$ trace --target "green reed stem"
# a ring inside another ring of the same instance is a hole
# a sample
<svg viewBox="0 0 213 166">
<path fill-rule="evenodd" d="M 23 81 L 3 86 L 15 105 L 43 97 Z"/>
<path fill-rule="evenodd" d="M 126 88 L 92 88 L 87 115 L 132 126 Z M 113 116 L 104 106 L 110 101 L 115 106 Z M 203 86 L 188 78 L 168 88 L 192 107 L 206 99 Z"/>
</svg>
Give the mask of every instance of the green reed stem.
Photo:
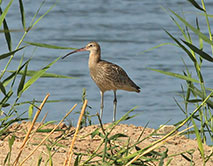
<svg viewBox="0 0 213 166">
<path fill-rule="evenodd" d="M 208 29 L 209 34 L 209 38 L 212 42 L 212 37 L 211 28 L 209 23 L 208 14 L 207 14 L 205 5 L 204 0 L 201 0 L 202 6 L 203 7 L 205 16 Z M 213 45 L 211 45 L 212 54 L 213 56 Z"/>
<path fill-rule="evenodd" d="M 0 78 L 1 79 L 6 71 L 14 56 L 14 55 L 15 54 L 11 55 L 9 60 L 2 72 Z M 25 32 L 18 44 L 16 48 L 17 50 L 19 48 L 25 37 L 27 33 L 26 30 Z"/>
</svg>

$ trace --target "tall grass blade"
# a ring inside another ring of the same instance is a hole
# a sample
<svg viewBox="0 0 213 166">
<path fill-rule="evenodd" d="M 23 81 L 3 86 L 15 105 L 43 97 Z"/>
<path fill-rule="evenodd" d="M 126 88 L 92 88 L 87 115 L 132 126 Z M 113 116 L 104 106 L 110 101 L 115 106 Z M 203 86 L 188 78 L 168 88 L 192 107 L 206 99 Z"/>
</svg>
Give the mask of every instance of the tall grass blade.
<svg viewBox="0 0 213 166">
<path fill-rule="evenodd" d="M 51 78 L 63 78 L 72 79 L 76 77 L 71 77 L 57 74 L 51 73 L 45 73 L 40 77 Z M 33 77 L 32 76 L 38 71 L 31 70 L 27 70 L 26 75 L 27 76 Z M 21 71 L 16 74 L 23 75 L 24 75 L 24 71 Z M 12 70 L 10 70 L 6 72 L 14 73 L 16 71 Z"/>
<path fill-rule="evenodd" d="M 4 86 L 6 86 L 13 80 L 14 82 L 17 74 L 17 73 L 21 72 L 19 71 L 23 69 L 26 64 L 30 61 L 30 59 L 23 64 L 23 65 L 18 68 L 19 69 L 13 72 L 15 73 L 13 73 L 6 78 L 3 82 Z M 11 86 L 12 88 L 12 85 Z"/>
<path fill-rule="evenodd" d="M 188 163 L 189 161 L 191 166 L 195 165 L 195 164 L 191 155 L 190 154 L 190 158 L 186 155 L 182 153 L 181 154 L 181 155 L 186 161 L 187 159 Z"/>
<path fill-rule="evenodd" d="M 33 17 L 30 23 L 30 25 L 29 30 L 31 28 L 33 23 L 35 19 L 39 13 L 42 7 L 45 3 L 46 0 L 43 0 L 40 4 L 39 8 L 38 8 Z"/>
<path fill-rule="evenodd" d="M 6 91 L 4 86 L 2 82 L 0 80 L 0 89 L 2 93 L 6 96 Z"/>
<path fill-rule="evenodd" d="M 194 0 L 188 0 L 194 7 L 202 11 L 206 11 L 201 7 L 200 7 L 198 3 Z"/>
<path fill-rule="evenodd" d="M 168 149 L 167 149 L 161 154 L 160 163 L 159 161 L 159 166 L 164 166 L 164 161 L 168 156 Z"/>
<path fill-rule="evenodd" d="M 5 18 L 5 17 L 7 14 L 11 5 L 12 5 L 13 1 L 14 0 L 10 0 L 10 1 L 6 7 L 3 13 L 1 14 L 0 19 L 0 28 L 2 25 L 3 21 Z"/>
<path fill-rule="evenodd" d="M 129 137 L 127 135 L 120 133 L 118 133 L 114 135 L 109 138 L 108 140 L 116 140 L 117 138 L 124 137 Z"/>
<path fill-rule="evenodd" d="M 174 77 L 176 77 L 180 79 L 182 79 L 188 81 L 194 82 L 197 83 L 201 83 L 199 81 L 195 79 L 188 76 L 186 76 L 176 73 L 168 72 L 156 69 L 151 68 L 147 68 L 147 69 L 161 73 L 167 75 Z"/>
<path fill-rule="evenodd" d="M 41 166 L 42 161 L 43 157 L 42 159 L 42 153 L 41 153 L 38 160 L 37 166 Z"/>
<path fill-rule="evenodd" d="M 4 165 L 6 165 L 7 162 L 9 166 L 10 165 L 10 161 L 11 157 L 12 147 L 14 143 L 15 139 L 15 137 L 16 136 L 12 135 L 13 136 L 8 139 L 9 147 L 9 151 L 4 161 Z"/>
<path fill-rule="evenodd" d="M 53 5 L 41 16 L 32 24 L 31 28 L 32 28 L 45 16 L 54 8 L 56 4 Z M 39 12 L 40 8 L 39 9 L 37 12 L 35 16 L 37 16 L 38 12 Z M 43 3 L 40 5 L 42 6 L 44 2 L 43 0 Z"/>
<path fill-rule="evenodd" d="M 206 9 L 204 1 L 205 0 L 201 0 L 202 6 L 205 11 L 204 13 L 206 20 L 207 26 L 208 28 L 209 38 L 212 42 L 212 34 L 210 25 L 207 12 L 206 13 Z M 211 45 L 212 53 L 213 55 L 213 45 Z"/>
<path fill-rule="evenodd" d="M 204 59 L 208 61 L 213 62 L 213 58 L 210 56 L 205 52 L 198 48 L 192 44 L 183 40 L 182 40 L 186 45 L 199 55 Z"/>
<path fill-rule="evenodd" d="M 37 108 L 37 106 L 33 103 L 40 103 L 43 101 L 37 100 L 34 100 L 30 101 L 26 101 L 18 103 L 15 104 L 15 106 L 27 104 L 30 105 L 28 104 L 33 104 L 33 106 Z M 45 103 L 53 103 L 57 102 L 61 102 L 64 100 L 49 100 Z"/>
<path fill-rule="evenodd" d="M 13 94 L 13 91 L 11 89 L 5 96 L 0 103 L 0 108 L 2 104 L 3 108 L 4 106 L 9 99 Z"/>
<path fill-rule="evenodd" d="M 28 110 L 28 117 L 31 122 L 33 118 L 33 113 L 34 103 L 34 101 L 32 105 L 31 103 Z"/>
<path fill-rule="evenodd" d="M 27 44 L 39 47 L 41 47 L 53 49 L 77 49 L 75 48 L 69 47 L 65 47 L 53 45 L 42 43 L 29 42 L 25 41 L 26 44 L 27 42 Z"/>
<path fill-rule="evenodd" d="M 0 60 L 8 57 L 15 54 L 17 52 L 21 50 L 27 46 L 24 46 L 20 48 L 15 50 L 8 53 L 2 54 L 0 56 Z"/>
<path fill-rule="evenodd" d="M 199 39 L 200 47 L 201 51 L 203 48 L 203 41 L 200 37 Z M 198 18 L 196 18 L 196 25 L 198 30 L 200 30 Z"/>
<path fill-rule="evenodd" d="M 31 78 L 31 79 L 28 80 L 25 84 L 23 88 L 20 93 L 22 93 L 27 90 L 30 86 L 42 76 L 49 68 L 50 67 L 62 57 L 59 57 L 52 62 L 40 70 L 35 73 Z"/>
<path fill-rule="evenodd" d="M 178 45 L 186 52 L 193 62 L 196 62 L 196 59 L 193 54 L 180 43 L 175 37 L 171 35 L 168 31 L 164 30 Z"/>
<path fill-rule="evenodd" d="M 26 64 L 25 69 L 20 81 L 17 92 L 17 96 L 19 96 L 20 98 L 22 90 L 24 86 L 26 76 L 28 65 L 29 64 Z"/>
<path fill-rule="evenodd" d="M 196 95 L 203 99 L 204 98 L 203 93 L 203 92 L 199 90 L 199 89 L 194 86 L 192 86 L 191 91 Z M 211 101 L 210 99 L 208 100 L 207 101 L 208 106 L 212 108 L 213 110 L 213 101 Z"/>
<path fill-rule="evenodd" d="M 197 35 L 201 38 L 206 42 L 210 44 L 211 45 L 213 45 L 213 43 L 206 35 L 201 32 L 199 31 L 201 30 L 199 30 L 193 26 L 183 18 L 176 13 L 172 10 L 170 9 L 171 12 L 182 22 L 188 27 Z"/>
<path fill-rule="evenodd" d="M 186 40 L 188 40 L 187 36 L 184 30 L 180 25 L 175 19 L 174 17 L 170 16 L 173 21 L 179 29 Z"/>
<path fill-rule="evenodd" d="M 13 135 L 9 138 L 8 143 L 9 141 L 9 147 L 10 151 L 12 151 L 12 147 L 15 140 L 15 136 Z"/>
<path fill-rule="evenodd" d="M 11 38 L 10 31 L 7 24 L 6 19 L 4 19 L 3 22 L 4 33 L 6 41 L 8 46 L 8 50 L 11 51 L 12 49 L 12 43 Z M 0 14 L 2 14 L 2 10 L 0 6 Z"/>
<path fill-rule="evenodd" d="M 177 46 L 176 44 L 172 43 L 162 43 L 160 44 L 155 46 L 141 52 L 140 53 L 140 54 L 144 54 L 145 53 L 153 50 L 157 48 L 159 48 L 166 45 L 170 45 Z"/>
<path fill-rule="evenodd" d="M 19 4 L 21 15 L 22 25 L 24 30 L 26 30 L 25 16 L 24 8 L 22 0 L 19 0 Z"/>
<path fill-rule="evenodd" d="M 17 77 L 17 73 L 19 72 L 15 71 L 15 73 L 16 73 L 11 85 L 11 89 L 14 85 Z M 23 54 L 19 62 L 18 68 L 18 70 L 21 66 L 23 62 L 24 56 Z M 25 63 L 28 64 L 29 60 Z"/>
<path fill-rule="evenodd" d="M 195 123 L 194 119 L 192 117 L 191 120 L 193 124 L 196 137 L 198 145 L 199 150 L 202 158 L 203 160 L 204 161 L 205 161 L 205 157 L 204 150 L 202 142 L 201 134 L 200 136 L 199 130 L 196 124 Z"/>
<path fill-rule="evenodd" d="M 48 152 L 48 155 L 49 155 L 48 161 L 46 162 L 46 166 L 47 164 L 50 166 L 53 166 L 53 160 L 52 160 L 52 155 L 51 155 L 51 147 L 48 146 L 47 144 L 46 147 Z M 49 164 L 48 164 L 49 163 Z"/>
</svg>

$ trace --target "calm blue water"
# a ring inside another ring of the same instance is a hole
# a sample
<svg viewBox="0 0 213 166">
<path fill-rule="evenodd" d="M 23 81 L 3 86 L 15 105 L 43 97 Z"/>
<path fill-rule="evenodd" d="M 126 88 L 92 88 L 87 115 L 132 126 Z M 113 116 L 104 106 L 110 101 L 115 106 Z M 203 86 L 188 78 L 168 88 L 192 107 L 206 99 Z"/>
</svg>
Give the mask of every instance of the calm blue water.
<svg viewBox="0 0 213 166">
<path fill-rule="evenodd" d="M 177 37 L 181 37 L 180 33 L 175 25 L 161 7 L 170 8 L 179 13 L 183 11 L 191 12 L 197 11 L 192 8 L 188 1 L 182 0 L 174 0 L 169 2 L 164 0 L 119 0 L 115 1 L 91 0 L 78 0 L 74 1 L 64 0 L 58 2 L 56 6 L 30 33 L 25 39 L 25 41 L 38 42 L 50 44 L 80 48 L 84 46 L 90 41 L 97 41 L 101 45 L 102 51 L 102 58 L 120 65 L 126 70 L 128 74 L 142 90 L 139 94 L 130 92 L 118 91 L 118 107 L 117 118 L 119 118 L 132 108 L 138 106 L 133 113 L 140 115 L 125 123 L 130 123 L 143 126 L 149 121 L 149 127 L 157 128 L 160 125 L 170 120 L 169 124 L 173 124 L 184 118 L 184 116 L 173 100 L 174 96 L 182 104 L 181 99 L 178 95 L 181 89 L 180 84 L 186 85 L 183 81 L 154 72 L 147 69 L 149 67 L 174 72 L 181 73 L 184 68 L 181 59 L 183 56 L 190 69 L 193 65 L 181 50 L 173 46 L 165 46 L 143 54 L 140 53 L 161 43 L 171 42 L 171 40 L 163 30 L 164 28 Z M 100 109 L 100 97 L 99 90 L 89 76 L 88 63 L 88 52 L 73 55 L 63 60 L 58 61 L 48 72 L 77 77 L 79 79 L 56 79 L 44 78 L 40 79 L 29 89 L 23 95 L 22 101 L 32 99 L 42 100 L 48 92 L 50 95 L 50 100 L 63 100 L 62 102 L 56 103 L 46 104 L 42 111 L 42 115 L 48 112 L 47 120 L 60 120 L 75 103 L 79 103 L 76 111 L 80 110 L 82 89 L 86 87 L 87 93 L 87 98 L 92 109 L 89 109 L 90 114 L 95 114 Z M 64 55 L 70 50 L 55 50 L 31 47 L 22 52 L 16 54 L 15 61 L 9 66 L 9 70 L 15 70 L 23 52 L 26 58 L 33 57 L 28 69 L 37 70 L 46 65 L 57 57 Z M 18 4 L 14 3 L 6 18 L 10 29 L 21 30 L 21 24 Z M 105 92 L 105 105 L 103 118 L 105 123 L 112 121 L 113 98 L 113 92 Z M 27 25 L 29 24 L 36 10 L 39 6 L 41 1 L 29 1 L 24 1 Z M 206 83 L 209 87 L 213 87 L 212 66 L 210 63 L 205 63 L 203 70 L 206 79 Z M 23 32 L 14 32 L 12 35 L 14 49 L 22 35 Z M 0 48 L 1 52 L 7 52 L 3 34 L 0 32 Z M 44 13 L 54 2 L 48 1 L 42 9 L 40 13 Z M 75 123 L 77 122 L 78 114 L 71 113 L 70 119 Z M 191 23 L 195 22 L 194 14 L 185 14 Z M 8 60 L 0 61 L 0 69 L 3 69 Z M 18 111 L 24 111 L 28 109 L 28 104 L 27 107 L 20 107 Z M 94 118 L 92 122 L 97 123 L 97 118 Z M 201 22 L 201 28 L 206 26 Z M 206 5 L 211 5 L 209 0 Z M 4 7 L 6 2 L 2 2 Z"/>
</svg>

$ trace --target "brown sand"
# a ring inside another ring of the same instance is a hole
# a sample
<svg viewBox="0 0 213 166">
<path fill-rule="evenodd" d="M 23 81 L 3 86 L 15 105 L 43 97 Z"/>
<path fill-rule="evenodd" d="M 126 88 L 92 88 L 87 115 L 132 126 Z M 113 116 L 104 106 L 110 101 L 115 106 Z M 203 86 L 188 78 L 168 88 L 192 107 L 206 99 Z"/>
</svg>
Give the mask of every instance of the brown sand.
<svg viewBox="0 0 213 166">
<path fill-rule="evenodd" d="M 161 152 L 165 151 L 166 148 L 168 148 L 168 155 L 179 154 L 183 152 L 189 151 L 193 152 L 192 155 L 194 161 L 193 165 L 200 166 L 202 165 L 202 159 L 198 147 L 196 140 L 187 139 L 185 136 L 177 136 L 172 139 L 168 141 L 161 147 L 155 151 Z M 10 134 L 2 140 L 0 140 L 0 166 L 3 166 L 4 160 L 6 156 L 9 151 L 8 138 L 15 134 L 15 140 L 14 144 L 12 148 L 11 163 L 15 160 L 16 157 L 25 135 L 30 124 L 30 122 L 24 122 L 21 124 L 17 123 L 10 127 L 8 131 Z M 92 126 L 84 127 L 79 132 L 78 137 L 75 143 L 74 148 L 74 152 L 91 153 L 97 148 L 100 143 L 101 139 L 98 135 L 91 139 L 90 133 L 100 127 L 97 124 Z M 65 159 L 76 128 L 71 127 L 68 131 L 66 125 L 60 125 L 62 129 L 66 130 L 66 133 L 70 133 L 58 143 L 64 146 L 59 148 L 55 147 L 50 153 L 55 153 L 52 158 L 54 166 L 62 166 Z M 112 133 L 112 134 L 121 133 L 130 136 L 130 142 L 133 143 L 137 140 L 144 128 L 142 127 L 137 127 L 133 125 L 119 124 L 121 125 L 116 126 Z M 37 165 L 40 156 L 42 156 L 41 165 L 45 165 L 45 163 L 49 157 L 47 149 L 45 145 L 43 145 L 23 164 L 26 166 L 33 165 Z M 22 161 L 36 146 L 48 133 L 37 132 L 26 146 L 21 156 L 19 161 Z M 183 156 L 177 155 L 172 158 L 170 165 L 173 166 L 189 166 L 190 162 L 186 160 Z M 138 147 L 143 148 L 156 141 L 160 137 L 152 137 L 147 139 L 138 145 Z M 50 136 L 49 140 L 54 141 L 62 135 L 62 131 L 56 131 Z M 144 138 L 154 131 L 153 129 L 146 128 L 141 138 Z M 205 154 L 208 155 L 212 152 L 212 147 L 204 145 Z M 117 145 L 126 144 L 128 139 L 126 138 L 119 138 L 120 142 L 116 142 Z M 206 165 L 207 166 L 213 166 L 213 157 L 211 157 Z M 52 129 L 56 125 L 50 124 L 44 128 Z M 189 158 L 191 157 L 187 152 L 183 154 Z M 158 163 L 148 163 L 151 165 L 158 165 Z M 110 124 L 105 124 L 104 127 L 105 128 Z M 47 140 L 44 144 L 50 144 Z M 83 161 L 87 158 L 82 158 Z M 36 127 L 37 125 L 40 123 L 36 123 Z"/>
</svg>

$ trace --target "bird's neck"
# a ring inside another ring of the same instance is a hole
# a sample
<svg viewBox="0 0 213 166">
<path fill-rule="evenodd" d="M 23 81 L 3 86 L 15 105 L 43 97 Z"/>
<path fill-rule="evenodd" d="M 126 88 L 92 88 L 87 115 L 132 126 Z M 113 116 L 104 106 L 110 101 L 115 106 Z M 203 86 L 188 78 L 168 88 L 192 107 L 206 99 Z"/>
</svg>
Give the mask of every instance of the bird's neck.
<svg viewBox="0 0 213 166">
<path fill-rule="evenodd" d="M 97 51 L 91 51 L 89 57 L 89 63 L 88 61 L 89 65 L 89 68 L 92 68 L 96 66 L 97 64 L 101 59 L 101 54 L 99 50 Z"/>
</svg>

